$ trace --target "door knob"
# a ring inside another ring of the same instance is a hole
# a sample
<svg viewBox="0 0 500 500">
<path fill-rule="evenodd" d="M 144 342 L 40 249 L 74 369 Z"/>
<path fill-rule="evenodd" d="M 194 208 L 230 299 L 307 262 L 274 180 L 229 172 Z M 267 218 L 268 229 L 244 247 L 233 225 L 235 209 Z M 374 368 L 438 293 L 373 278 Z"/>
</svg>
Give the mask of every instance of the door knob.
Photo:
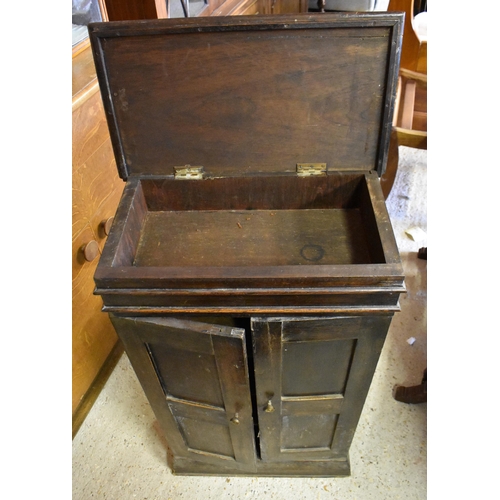
<svg viewBox="0 0 500 500">
<path fill-rule="evenodd" d="M 275 411 L 275 409 L 272 403 L 271 399 L 269 399 L 265 408 L 264 411 L 270 413 Z"/>
<path fill-rule="evenodd" d="M 97 256 L 99 252 L 99 249 L 98 244 L 95 240 L 91 240 L 86 244 L 81 247 L 81 250 L 86 261 L 93 261 Z"/>
<path fill-rule="evenodd" d="M 230 419 L 231 422 L 236 425 L 240 424 L 240 421 L 238 417 L 238 413 L 236 413 L 234 417 Z"/>
<path fill-rule="evenodd" d="M 112 222 L 113 224 L 114 217 L 109 217 L 109 218 L 102 221 L 101 221 L 100 225 L 103 231 L 106 236 L 109 234 L 111 228 Z"/>
</svg>

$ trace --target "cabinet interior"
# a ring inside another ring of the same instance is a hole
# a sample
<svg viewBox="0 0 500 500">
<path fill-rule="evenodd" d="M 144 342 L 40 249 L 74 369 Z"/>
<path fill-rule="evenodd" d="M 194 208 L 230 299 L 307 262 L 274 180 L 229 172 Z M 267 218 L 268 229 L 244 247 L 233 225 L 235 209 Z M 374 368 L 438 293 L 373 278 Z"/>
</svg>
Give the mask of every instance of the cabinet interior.
<svg viewBox="0 0 500 500">
<path fill-rule="evenodd" d="M 184 267 L 188 268 L 219 267 L 346 265 L 359 264 L 385 263 L 384 255 L 365 173 L 336 173 L 322 176 L 298 177 L 293 175 L 217 178 L 198 180 L 175 180 L 171 178 L 144 178 L 138 179 L 123 233 L 112 265 L 142 267 Z"/>
</svg>

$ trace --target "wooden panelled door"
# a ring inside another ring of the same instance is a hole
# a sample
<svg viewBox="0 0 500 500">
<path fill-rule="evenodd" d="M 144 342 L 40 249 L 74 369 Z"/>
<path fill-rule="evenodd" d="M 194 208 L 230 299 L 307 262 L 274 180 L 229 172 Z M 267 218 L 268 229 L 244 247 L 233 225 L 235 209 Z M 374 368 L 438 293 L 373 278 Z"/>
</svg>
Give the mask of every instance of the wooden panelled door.
<svg viewBox="0 0 500 500">
<path fill-rule="evenodd" d="M 252 472 L 262 463 L 329 461 L 347 462 L 349 449 L 379 357 L 392 316 L 354 316 L 319 318 L 251 318 L 251 331 L 197 321 L 163 317 L 122 317 L 109 315 L 125 346 L 128 356 L 175 456 L 201 463 L 222 466 L 220 470 Z M 246 334 L 252 334 L 253 358 L 249 359 L 246 347 Z M 254 416 L 259 422 L 254 427 Z"/>
<path fill-rule="evenodd" d="M 175 455 L 202 462 L 250 469 L 256 460 L 255 441 L 245 335 L 244 329 L 166 317 L 120 317 L 111 315 L 111 319 L 124 344 L 131 363 L 149 400 L 170 447 Z"/>
<path fill-rule="evenodd" d="M 260 449 L 262 461 L 277 462 L 319 460 L 347 460 L 350 445 L 376 366 L 391 319 L 387 316 L 368 316 L 362 317 L 340 317 L 324 319 L 252 319 L 253 334 L 256 394 L 260 435 Z"/>
</svg>

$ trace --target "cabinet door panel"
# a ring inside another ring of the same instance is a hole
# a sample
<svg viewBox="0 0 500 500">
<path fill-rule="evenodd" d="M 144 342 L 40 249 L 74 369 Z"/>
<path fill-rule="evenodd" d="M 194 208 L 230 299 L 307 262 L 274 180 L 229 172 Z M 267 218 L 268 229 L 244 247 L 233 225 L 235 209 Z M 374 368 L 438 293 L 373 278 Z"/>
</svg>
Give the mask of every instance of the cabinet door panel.
<svg viewBox="0 0 500 500">
<path fill-rule="evenodd" d="M 342 317 L 323 319 L 297 319 L 270 321 L 254 319 L 252 325 L 254 335 L 256 390 L 262 459 L 266 461 L 285 461 L 335 459 L 345 461 L 391 319 L 385 316 L 371 317 Z"/>
<path fill-rule="evenodd" d="M 298 342 L 285 342 L 282 351 L 283 374 L 282 379 L 282 391 L 284 396 L 318 395 L 327 394 L 343 394 L 356 342 L 354 339 L 341 339 L 333 340 Z"/>
<path fill-rule="evenodd" d="M 255 444 L 245 338 L 245 331 L 240 329 L 172 318 L 150 317 L 120 317 L 111 315 L 112 322 L 125 347 L 127 353 L 171 448 L 175 455 L 209 463 L 255 464 Z"/>
</svg>

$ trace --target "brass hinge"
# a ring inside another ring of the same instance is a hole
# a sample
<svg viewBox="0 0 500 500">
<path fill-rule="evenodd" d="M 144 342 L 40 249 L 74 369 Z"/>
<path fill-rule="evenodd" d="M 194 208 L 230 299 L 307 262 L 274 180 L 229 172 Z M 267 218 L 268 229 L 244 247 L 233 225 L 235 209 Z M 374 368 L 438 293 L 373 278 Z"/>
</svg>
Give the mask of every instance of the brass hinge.
<svg viewBox="0 0 500 500">
<path fill-rule="evenodd" d="M 296 171 L 298 176 L 326 175 L 327 169 L 326 163 L 299 163 L 296 167 Z"/>
<path fill-rule="evenodd" d="M 186 180 L 203 179 L 204 175 L 204 166 L 198 166 L 194 167 L 189 165 L 184 166 L 178 166 L 174 167 L 174 179 L 179 180 Z"/>
</svg>

